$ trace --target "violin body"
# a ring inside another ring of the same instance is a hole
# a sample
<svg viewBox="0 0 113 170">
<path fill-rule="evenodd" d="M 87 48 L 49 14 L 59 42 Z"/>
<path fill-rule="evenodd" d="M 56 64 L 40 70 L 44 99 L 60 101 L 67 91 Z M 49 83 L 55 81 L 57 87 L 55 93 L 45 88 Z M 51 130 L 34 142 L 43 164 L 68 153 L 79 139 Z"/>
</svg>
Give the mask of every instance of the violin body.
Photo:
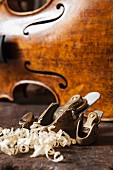
<svg viewBox="0 0 113 170">
<path fill-rule="evenodd" d="M 5 62 L 0 63 L 0 98 L 5 97 L 11 100 L 14 100 L 13 93 L 16 86 L 26 83 L 39 85 L 45 87 L 53 93 L 57 101 L 62 105 L 66 103 L 73 95 L 78 94 L 85 96 L 88 92 L 97 91 L 102 95 L 100 101 L 95 104 L 92 109 L 102 110 L 104 113 L 103 120 L 113 120 L 113 78 L 113 1 L 107 0 L 78 0 L 56 0 L 49 0 L 47 4 L 40 9 L 32 12 L 21 13 L 10 11 L 5 1 L 0 4 L 0 35 L 5 35 L 3 46 L 3 55 L 5 59 Z"/>
</svg>

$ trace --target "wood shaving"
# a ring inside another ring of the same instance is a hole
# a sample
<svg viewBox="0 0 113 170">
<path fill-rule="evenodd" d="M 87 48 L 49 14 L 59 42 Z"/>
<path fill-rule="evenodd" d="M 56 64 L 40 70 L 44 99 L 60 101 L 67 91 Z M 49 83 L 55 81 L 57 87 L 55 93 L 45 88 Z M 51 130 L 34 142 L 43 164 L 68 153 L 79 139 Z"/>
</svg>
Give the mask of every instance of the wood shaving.
<svg viewBox="0 0 113 170">
<path fill-rule="evenodd" d="M 50 160 L 54 162 L 58 162 L 63 160 L 64 158 L 62 154 L 61 156 L 61 153 L 57 151 L 55 151 L 55 148 L 60 146 L 61 147 L 69 146 L 72 144 L 76 144 L 76 140 L 71 138 L 70 137 L 67 133 L 60 129 L 56 134 L 54 131 L 51 130 L 55 127 L 53 126 L 48 127 L 45 131 L 45 127 L 41 126 L 41 127 L 36 124 L 36 122 L 34 122 L 34 123 L 30 128 L 30 130 L 29 130 L 25 128 L 17 128 L 15 131 L 14 128 L 8 129 L 7 128 L 3 129 L 1 127 L 0 132 L 0 150 L 6 154 L 11 155 L 15 155 L 19 153 L 26 153 L 30 151 L 30 149 L 33 149 L 34 151 L 32 155 L 29 157 L 36 157 L 42 155 L 46 155 L 46 157 Z"/>
</svg>

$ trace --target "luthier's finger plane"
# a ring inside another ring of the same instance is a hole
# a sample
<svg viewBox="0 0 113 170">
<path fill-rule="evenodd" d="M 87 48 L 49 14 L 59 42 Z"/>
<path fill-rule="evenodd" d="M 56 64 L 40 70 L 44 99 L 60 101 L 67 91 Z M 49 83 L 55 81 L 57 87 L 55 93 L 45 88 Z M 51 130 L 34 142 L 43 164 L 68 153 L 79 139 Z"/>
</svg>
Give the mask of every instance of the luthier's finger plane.
<svg viewBox="0 0 113 170">
<path fill-rule="evenodd" d="M 84 124 L 83 121 L 84 121 L 83 118 L 83 114 L 80 115 L 77 125 L 76 136 L 76 142 L 80 145 L 89 145 L 94 142 L 95 142 L 98 136 L 98 124 L 100 123 L 102 115 L 103 115 L 103 112 L 101 111 L 95 110 L 94 112 L 90 112 L 88 116 L 87 120 Z"/>
<path fill-rule="evenodd" d="M 61 106 L 60 107 L 58 103 L 52 103 L 41 115 L 38 119 L 38 120 L 35 119 L 32 113 L 28 113 L 22 117 L 19 123 L 22 127 L 29 128 L 34 121 L 37 125 L 37 127 L 40 126 L 44 126 L 46 130 L 49 126 L 54 126 L 54 128 L 52 130 L 56 132 L 61 129 L 68 133 L 69 134 L 71 138 L 77 138 L 78 145 L 79 144 L 89 144 L 93 142 L 91 141 L 95 141 L 91 139 L 96 136 L 93 135 L 95 134 L 92 134 L 93 128 L 94 126 L 97 131 L 98 126 L 96 125 L 100 122 L 102 115 L 103 112 L 102 111 L 99 117 L 99 111 L 95 111 L 95 112 L 89 114 L 88 117 L 87 121 L 84 125 L 83 122 L 83 116 L 86 111 L 100 98 L 100 94 L 97 92 L 90 92 L 92 93 L 88 93 L 85 97 L 81 97 L 80 95 L 76 95 L 71 98 L 65 105 Z M 82 133 L 86 134 L 86 136 L 82 135 L 84 136 L 79 135 Z M 79 129 L 82 131 L 79 134 Z"/>
</svg>

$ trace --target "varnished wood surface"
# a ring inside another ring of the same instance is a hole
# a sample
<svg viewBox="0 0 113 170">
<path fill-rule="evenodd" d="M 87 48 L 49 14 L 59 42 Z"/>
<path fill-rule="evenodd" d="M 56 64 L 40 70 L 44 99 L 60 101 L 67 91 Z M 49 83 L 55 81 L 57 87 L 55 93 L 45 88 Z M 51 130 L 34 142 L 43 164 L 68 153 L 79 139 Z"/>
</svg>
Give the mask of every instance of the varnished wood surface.
<svg viewBox="0 0 113 170">
<path fill-rule="evenodd" d="M 0 170 L 52 170 L 112 170 L 113 168 L 113 123 L 104 123 L 104 122 L 99 125 L 99 134 L 98 139 L 95 144 L 94 144 L 90 146 L 82 146 L 74 145 L 70 147 L 62 148 L 60 150 L 62 154 L 63 154 L 65 158 L 62 162 L 58 163 L 54 163 L 50 161 L 44 156 L 39 157 L 35 158 L 32 158 L 28 157 L 32 154 L 23 154 L 15 156 L 10 156 L 3 153 L 0 153 Z M 16 127 L 18 126 L 18 122 L 22 115 L 30 111 L 31 111 L 36 115 L 34 116 L 39 116 L 42 112 L 43 110 L 47 108 L 47 105 L 28 105 L 16 104 L 12 103 L 0 102 L 0 125 L 4 127 L 4 128 L 9 127 Z"/>
<path fill-rule="evenodd" d="M 44 86 L 50 90 L 54 95 L 57 101 L 59 100 L 62 105 L 74 95 L 77 94 L 84 96 L 89 92 L 94 91 L 100 92 L 102 98 L 95 106 L 95 108 L 104 111 L 104 119 L 113 121 L 113 114 L 112 110 L 113 106 L 113 38 L 113 0 L 50 0 L 43 9 L 25 14 L 12 13 L 7 7 L 6 1 L 0 4 L 0 35 L 6 35 L 4 42 L 4 55 L 7 62 L 0 64 L 0 97 L 6 97 L 13 101 L 13 91 L 17 85 L 26 83 L 37 84 Z M 61 82 L 65 88 L 60 87 Z M 67 80 L 67 86 L 65 85 Z"/>
</svg>

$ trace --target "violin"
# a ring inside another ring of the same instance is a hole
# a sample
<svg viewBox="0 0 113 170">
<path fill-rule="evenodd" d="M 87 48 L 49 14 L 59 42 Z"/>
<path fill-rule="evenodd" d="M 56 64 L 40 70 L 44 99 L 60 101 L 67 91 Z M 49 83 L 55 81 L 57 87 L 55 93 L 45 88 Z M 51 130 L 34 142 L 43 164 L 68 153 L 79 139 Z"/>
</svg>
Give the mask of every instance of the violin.
<svg viewBox="0 0 113 170">
<path fill-rule="evenodd" d="M 0 0 L 0 57 L 1 55 L 0 64 L 0 98 L 5 97 L 12 101 L 14 100 L 14 89 L 18 86 L 26 83 L 31 84 L 38 85 L 47 89 L 55 96 L 55 100 L 62 105 L 66 103 L 73 95 L 78 94 L 83 96 L 92 91 L 98 91 L 101 95 L 101 100 L 96 103 L 93 109 L 98 109 L 104 111 L 103 120 L 108 121 L 113 121 L 113 73 L 113 0 L 86 0 L 48 0 L 40 7 L 35 9 L 32 4 L 26 7 L 28 5 L 22 5 L 22 0 Z"/>
</svg>

